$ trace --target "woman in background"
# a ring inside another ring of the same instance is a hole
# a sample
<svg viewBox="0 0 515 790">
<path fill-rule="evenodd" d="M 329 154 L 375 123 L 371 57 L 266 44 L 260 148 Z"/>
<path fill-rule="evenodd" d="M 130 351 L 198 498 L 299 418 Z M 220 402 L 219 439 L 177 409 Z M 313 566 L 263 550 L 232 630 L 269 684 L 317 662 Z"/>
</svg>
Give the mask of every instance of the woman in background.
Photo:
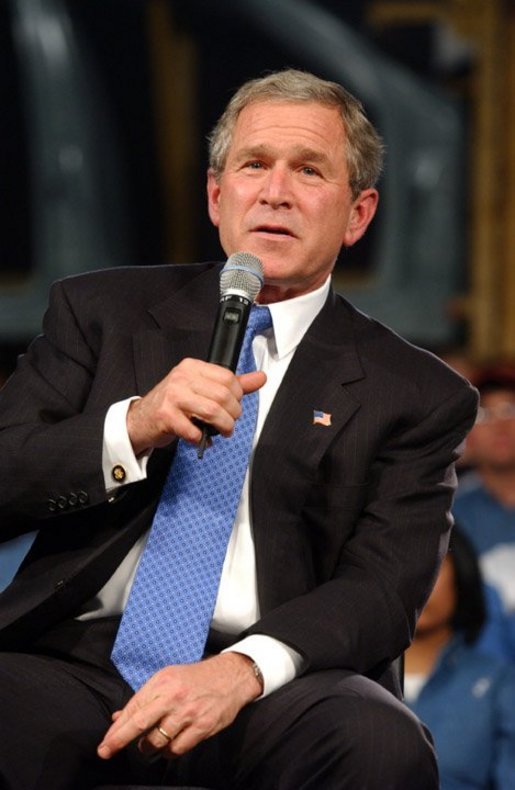
<svg viewBox="0 0 515 790">
<path fill-rule="evenodd" d="M 405 656 L 405 687 L 406 703 L 428 726 L 434 737 L 440 770 L 442 790 L 469 790 L 476 787 L 485 790 L 513 790 L 515 786 L 515 669 L 505 661 L 477 650 L 475 644 L 485 621 L 485 606 L 483 585 L 475 552 L 467 538 L 455 527 L 451 539 L 450 549 L 445 559 L 433 591 L 419 619 L 414 641 Z"/>
</svg>

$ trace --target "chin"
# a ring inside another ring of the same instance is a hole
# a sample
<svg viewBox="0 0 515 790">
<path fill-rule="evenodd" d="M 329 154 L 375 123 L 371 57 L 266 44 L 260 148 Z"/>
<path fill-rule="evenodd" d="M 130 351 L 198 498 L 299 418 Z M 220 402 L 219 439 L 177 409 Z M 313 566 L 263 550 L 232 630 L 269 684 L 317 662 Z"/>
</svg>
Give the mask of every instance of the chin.
<svg viewBox="0 0 515 790">
<path fill-rule="evenodd" d="M 265 277 L 270 280 L 274 280 L 283 282 L 287 280 L 291 280 L 298 279 L 298 272 L 300 267 L 295 265 L 290 255 L 285 251 L 271 253 L 266 251 L 263 251 L 254 253 L 263 261 Z"/>
</svg>

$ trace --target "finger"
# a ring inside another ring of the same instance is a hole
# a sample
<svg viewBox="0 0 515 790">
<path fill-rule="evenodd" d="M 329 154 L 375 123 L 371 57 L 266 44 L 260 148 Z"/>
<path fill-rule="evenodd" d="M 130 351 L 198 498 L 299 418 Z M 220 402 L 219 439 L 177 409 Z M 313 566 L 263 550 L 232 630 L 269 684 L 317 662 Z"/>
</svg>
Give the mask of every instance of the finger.
<svg viewBox="0 0 515 790">
<path fill-rule="evenodd" d="M 228 418 L 233 421 L 239 417 L 241 413 L 241 400 L 244 394 L 243 390 L 236 378 L 234 388 L 227 388 L 216 383 L 210 385 L 205 382 L 200 386 L 183 409 L 186 413 L 189 406 L 190 412 L 207 421 L 223 420 Z"/>
<path fill-rule="evenodd" d="M 188 398 L 176 405 L 170 405 L 164 404 L 156 418 L 154 433 L 151 443 L 155 447 L 166 446 L 174 437 L 178 437 L 197 446 L 203 434 L 196 421 L 206 424 L 212 424 L 223 436 L 230 436 L 234 428 L 234 422 L 240 415 L 242 409 L 237 400 L 230 401 L 227 408 L 213 401 L 208 397 L 195 394 L 195 398 Z"/>
<path fill-rule="evenodd" d="M 200 743 L 218 732 L 221 727 L 207 728 L 200 726 L 193 722 L 189 724 L 183 727 L 165 747 L 163 751 L 163 757 L 177 757 L 185 754 L 193 749 Z"/>
<path fill-rule="evenodd" d="M 142 703 L 140 700 L 136 700 L 136 695 L 121 712 L 106 733 L 97 751 L 100 757 L 107 759 L 133 741 L 142 737 L 155 726 L 168 711 L 160 697 L 154 697 Z"/>
<path fill-rule="evenodd" d="M 195 389 L 204 382 L 208 386 L 216 383 L 226 388 L 231 389 L 236 386 L 235 394 L 237 394 L 237 379 L 233 372 L 227 368 L 217 364 L 202 361 L 194 359 L 183 359 L 177 367 L 173 369 L 167 378 L 171 382 L 179 388 L 191 389 Z"/>
<path fill-rule="evenodd" d="M 261 388 L 267 382 L 267 375 L 262 371 L 255 371 L 253 372 L 241 374 L 237 377 L 241 385 L 243 392 L 246 394 L 253 392 Z"/>
<path fill-rule="evenodd" d="M 244 394 L 244 390 L 236 377 L 231 374 L 229 380 L 221 382 L 215 379 L 202 379 L 181 390 L 174 390 L 173 395 L 167 396 L 161 404 L 157 413 L 157 421 L 161 426 L 163 433 L 172 432 L 188 441 L 195 443 L 201 438 L 193 420 L 198 420 L 205 424 L 213 425 L 220 434 L 228 436 L 233 432 L 235 422 L 241 415 L 241 400 Z"/>
<path fill-rule="evenodd" d="M 173 735 L 170 734 L 169 729 L 165 729 L 162 724 L 158 724 L 138 741 L 138 749 L 144 756 L 149 757 L 169 746 L 173 740 Z"/>
</svg>

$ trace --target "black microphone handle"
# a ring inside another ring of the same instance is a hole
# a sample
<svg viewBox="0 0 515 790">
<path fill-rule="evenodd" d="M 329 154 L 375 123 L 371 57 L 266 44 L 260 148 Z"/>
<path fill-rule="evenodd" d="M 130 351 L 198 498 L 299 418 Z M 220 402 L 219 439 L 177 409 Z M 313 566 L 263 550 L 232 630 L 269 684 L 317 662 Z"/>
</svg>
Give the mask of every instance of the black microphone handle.
<svg viewBox="0 0 515 790">
<path fill-rule="evenodd" d="M 239 357 L 252 305 L 249 299 L 237 294 L 230 293 L 221 298 L 219 305 L 207 358 L 208 362 L 218 364 L 235 372 L 237 367 Z"/>
<path fill-rule="evenodd" d="M 230 293 L 222 297 L 219 305 L 207 358 L 208 362 L 220 365 L 229 369 L 234 373 L 236 370 L 252 305 L 252 301 L 238 294 Z M 196 424 L 202 428 L 202 438 L 198 448 L 198 458 L 202 458 L 209 439 L 218 433 L 215 428 L 195 419 Z"/>
</svg>

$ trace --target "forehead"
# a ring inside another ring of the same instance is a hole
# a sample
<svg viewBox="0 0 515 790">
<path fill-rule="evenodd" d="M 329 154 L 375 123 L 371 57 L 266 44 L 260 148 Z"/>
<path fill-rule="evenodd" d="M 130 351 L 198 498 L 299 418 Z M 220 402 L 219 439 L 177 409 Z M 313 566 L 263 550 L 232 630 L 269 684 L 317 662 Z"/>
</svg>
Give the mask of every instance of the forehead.
<svg viewBox="0 0 515 790">
<path fill-rule="evenodd" d="M 325 148 L 343 147 L 346 139 L 344 124 L 339 108 L 314 102 L 291 102 L 275 100 L 261 100 L 252 102 L 241 111 L 235 124 L 232 145 L 237 146 L 264 143 L 268 141 L 279 142 L 289 145 L 296 141 L 298 145 L 308 145 Z"/>
</svg>

